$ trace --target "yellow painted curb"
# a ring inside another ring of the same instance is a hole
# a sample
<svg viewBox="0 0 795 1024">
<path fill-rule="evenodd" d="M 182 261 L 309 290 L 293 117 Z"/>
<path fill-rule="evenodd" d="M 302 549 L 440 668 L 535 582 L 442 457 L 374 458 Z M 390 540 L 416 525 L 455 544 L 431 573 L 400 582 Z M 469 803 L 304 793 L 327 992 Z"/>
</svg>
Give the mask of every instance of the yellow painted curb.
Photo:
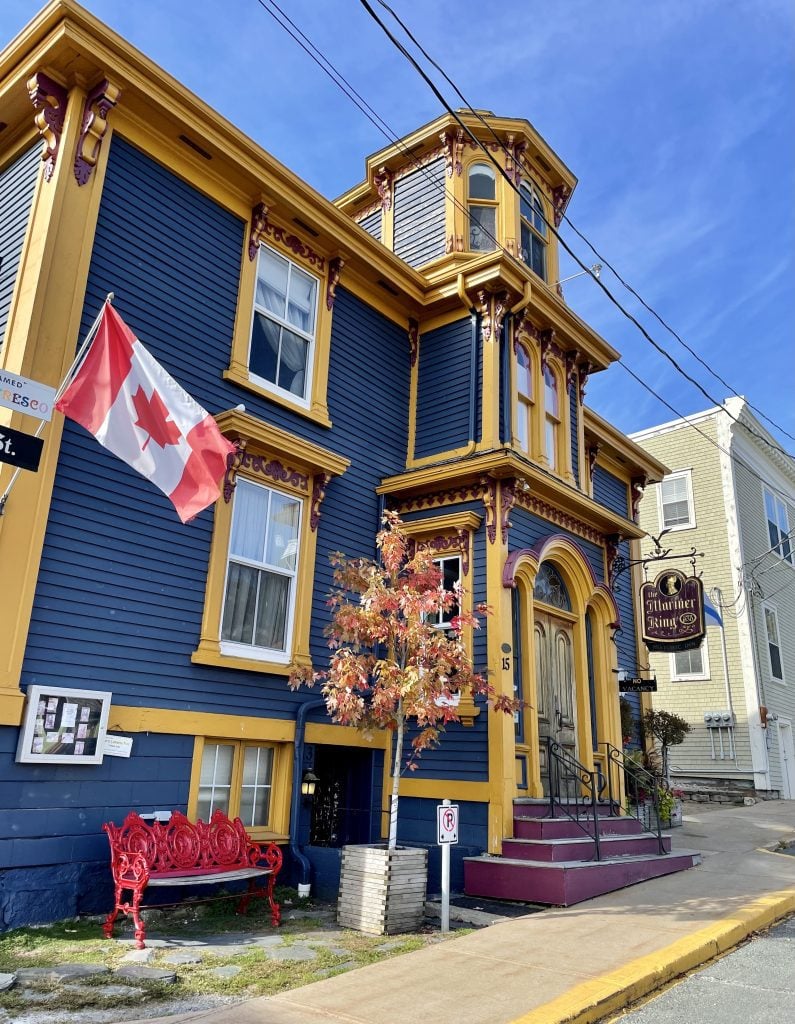
<svg viewBox="0 0 795 1024">
<path fill-rule="evenodd" d="M 711 925 L 656 952 L 637 959 L 618 969 L 578 985 L 567 993 L 513 1020 L 510 1024 L 589 1024 L 617 1011 L 675 978 L 735 946 L 754 931 L 767 927 L 795 910 L 795 889 L 785 889 L 759 898 Z"/>
</svg>

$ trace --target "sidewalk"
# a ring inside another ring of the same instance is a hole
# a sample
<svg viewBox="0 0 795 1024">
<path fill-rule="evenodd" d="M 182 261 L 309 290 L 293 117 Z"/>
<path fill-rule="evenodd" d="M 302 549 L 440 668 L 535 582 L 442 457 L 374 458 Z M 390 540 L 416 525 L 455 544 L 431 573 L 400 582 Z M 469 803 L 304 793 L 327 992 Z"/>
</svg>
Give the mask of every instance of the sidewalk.
<svg viewBox="0 0 795 1024">
<path fill-rule="evenodd" d="M 585 1024 L 615 1011 L 681 973 L 734 946 L 752 932 L 795 910 L 795 857 L 766 850 L 781 840 L 795 839 L 795 802 L 782 801 L 716 810 L 686 804 L 684 828 L 674 830 L 674 847 L 702 851 L 704 864 L 689 871 L 656 879 L 567 908 L 549 911 L 495 925 L 464 937 L 274 996 L 207 1013 L 161 1018 L 161 1022 L 202 1021 L 214 1024 L 401 1024 L 418 1016 L 438 1024 L 554 1024 L 570 1021 Z"/>
</svg>

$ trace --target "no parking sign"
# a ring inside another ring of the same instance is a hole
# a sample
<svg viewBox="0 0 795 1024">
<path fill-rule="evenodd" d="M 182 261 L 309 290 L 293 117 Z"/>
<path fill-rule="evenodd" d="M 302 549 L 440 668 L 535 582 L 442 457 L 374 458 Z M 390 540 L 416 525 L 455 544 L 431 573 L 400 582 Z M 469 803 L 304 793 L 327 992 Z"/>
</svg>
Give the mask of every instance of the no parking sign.
<svg viewBox="0 0 795 1024">
<path fill-rule="evenodd" d="M 437 806 L 437 818 L 438 832 L 437 845 L 458 844 L 459 806 L 446 803 Z"/>
</svg>

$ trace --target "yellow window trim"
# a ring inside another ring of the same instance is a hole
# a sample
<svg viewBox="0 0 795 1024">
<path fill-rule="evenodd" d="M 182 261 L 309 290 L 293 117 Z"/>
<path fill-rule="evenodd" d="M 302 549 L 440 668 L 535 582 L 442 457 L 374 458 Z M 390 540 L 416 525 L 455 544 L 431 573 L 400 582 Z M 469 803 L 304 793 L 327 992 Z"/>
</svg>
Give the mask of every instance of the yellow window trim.
<svg viewBox="0 0 795 1024">
<path fill-rule="evenodd" d="M 335 254 L 326 252 L 316 253 L 307 242 L 303 246 L 315 259 L 302 258 L 301 253 L 290 248 L 279 240 L 279 235 L 297 237 L 296 228 L 278 224 L 271 216 L 273 203 L 265 202 L 268 209 L 267 222 L 275 231 L 259 238 L 255 258 L 249 257 L 250 231 L 246 231 L 241 259 L 241 271 L 229 369 L 223 375 L 240 386 L 290 409 L 296 413 L 327 427 L 331 426 L 327 397 L 332 311 L 329 307 L 329 265 Z M 303 398 L 292 401 L 287 393 L 266 387 L 251 379 L 248 365 L 254 307 L 259 248 L 263 243 L 318 280 L 318 302 L 311 370 L 311 392 Z M 317 265 L 318 257 L 323 259 L 322 270 Z"/>
<path fill-rule="evenodd" d="M 511 350 L 511 370 L 512 376 L 511 391 L 513 402 L 512 429 L 513 435 L 513 446 L 533 461 L 541 462 L 543 454 L 543 440 L 541 424 L 540 409 L 543 405 L 542 395 L 544 386 L 539 348 L 527 334 L 515 337 Z M 517 345 L 522 347 L 530 362 L 533 396 L 529 399 L 520 399 L 518 391 L 518 361 L 516 351 Z M 520 443 L 518 431 L 518 420 L 521 405 L 529 409 L 530 418 L 528 434 L 529 450 L 525 450 Z"/>
<path fill-rule="evenodd" d="M 197 820 L 201 767 L 205 743 L 209 742 L 232 746 L 234 750 L 229 809 L 229 818 L 239 817 L 243 767 L 243 751 L 249 747 L 270 747 L 273 751 L 273 763 L 269 820 L 267 826 L 246 829 L 249 836 L 256 841 L 286 842 L 289 838 L 290 802 L 292 783 L 292 744 L 235 739 L 225 736 L 196 736 L 194 745 L 188 803 L 188 817 L 193 821 Z"/>
<path fill-rule="evenodd" d="M 236 475 L 290 494 L 301 501 L 301 525 L 294 611 L 290 653 L 284 661 L 222 653 L 220 631 L 232 517 L 232 502 L 221 498 L 216 504 L 199 644 L 190 657 L 193 663 L 288 676 L 296 668 L 310 666 L 309 638 L 316 553 L 317 532 L 311 523 L 320 510 L 320 503 L 330 478 L 343 473 L 350 463 L 345 458 L 266 423 L 242 411 L 233 408 L 216 416 L 219 427 L 225 435 L 245 442 L 245 453 L 235 470 Z M 271 459 L 280 462 L 285 479 L 274 479 L 256 470 Z"/>
</svg>

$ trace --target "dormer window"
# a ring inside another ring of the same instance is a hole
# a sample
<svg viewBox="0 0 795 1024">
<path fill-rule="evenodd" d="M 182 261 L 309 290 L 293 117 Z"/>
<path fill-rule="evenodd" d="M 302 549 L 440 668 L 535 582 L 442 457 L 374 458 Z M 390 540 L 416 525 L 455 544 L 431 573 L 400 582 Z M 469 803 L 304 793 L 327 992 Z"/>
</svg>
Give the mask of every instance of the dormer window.
<svg viewBox="0 0 795 1024">
<path fill-rule="evenodd" d="M 537 188 L 530 181 L 522 181 L 520 188 L 521 248 L 521 259 L 540 277 L 546 281 L 546 252 L 547 228 L 543 202 Z"/>
<path fill-rule="evenodd" d="M 477 252 L 492 252 L 497 246 L 496 239 L 497 229 L 496 178 L 494 169 L 486 163 L 475 163 L 468 169 L 468 180 L 469 250 Z"/>
</svg>

